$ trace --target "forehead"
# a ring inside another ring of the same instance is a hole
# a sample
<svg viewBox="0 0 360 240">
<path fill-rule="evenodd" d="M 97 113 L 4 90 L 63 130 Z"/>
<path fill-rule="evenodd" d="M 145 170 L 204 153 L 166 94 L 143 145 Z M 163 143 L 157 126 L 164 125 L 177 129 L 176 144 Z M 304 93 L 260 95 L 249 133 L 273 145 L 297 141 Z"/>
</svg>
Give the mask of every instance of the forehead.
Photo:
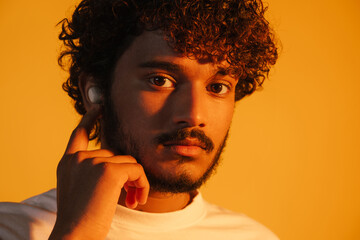
<svg viewBox="0 0 360 240">
<path fill-rule="evenodd" d="M 184 54 L 175 51 L 169 44 L 165 39 L 164 35 L 159 31 L 144 31 L 142 34 L 134 39 L 129 47 L 122 55 L 119 60 L 124 64 L 138 64 L 139 66 L 143 64 L 147 64 L 152 62 L 165 63 L 164 68 L 167 63 L 173 63 L 173 65 L 167 64 L 167 68 L 171 69 L 172 68 L 179 68 L 182 70 L 186 70 L 181 68 L 187 65 L 196 63 L 203 68 L 207 68 L 209 72 L 210 71 L 224 71 L 230 66 L 226 61 L 219 63 L 214 63 L 210 61 L 200 60 L 190 57 L 188 57 Z"/>
</svg>

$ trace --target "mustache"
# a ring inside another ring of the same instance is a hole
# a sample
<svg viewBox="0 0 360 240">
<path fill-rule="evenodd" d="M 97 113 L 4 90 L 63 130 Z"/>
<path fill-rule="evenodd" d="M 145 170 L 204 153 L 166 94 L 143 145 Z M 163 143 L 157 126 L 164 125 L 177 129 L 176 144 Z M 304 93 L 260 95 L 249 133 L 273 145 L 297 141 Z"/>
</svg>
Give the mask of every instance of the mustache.
<svg viewBox="0 0 360 240">
<path fill-rule="evenodd" d="M 206 152 L 211 152 L 214 148 L 214 144 L 213 142 L 202 130 L 198 129 L 191 129 L 182 128 L 170 133 L 166 133 L 162 134 L 155 138 L 158 144 L 163 144 L 170 141 L 179 141 L 184 140 L 187 138 L 195 138 L 202 143 L 205 147 Z"/>
</svg>

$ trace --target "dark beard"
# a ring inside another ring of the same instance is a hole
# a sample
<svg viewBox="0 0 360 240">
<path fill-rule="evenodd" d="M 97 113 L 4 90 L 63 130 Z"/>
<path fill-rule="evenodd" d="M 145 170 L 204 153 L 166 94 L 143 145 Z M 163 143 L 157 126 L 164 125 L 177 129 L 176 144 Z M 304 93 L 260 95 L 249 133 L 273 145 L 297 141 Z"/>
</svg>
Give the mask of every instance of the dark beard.
<svg viewBox="0 0 360 240">
<path fill-rule="evenodd" d="M 107 146 L 117 155 L 130 155 L 136 159 L 138 163 L 142 165 L 152 190 L 160 192 L 173 193 L 182 193 L 194 191 L 203 185 L 215 171 L 217 166 L 218 166 L 221 154 L 225 146 L 228 135 L 228 132 L 219 147 L 211 163 L 202 176 L 196 180 L 192 180 L 189 173 L 185 171 L 175 176 L 167 176 L 155 174 L 143 164 L 141 155 L 139 150 L 143 143 L 135 141 L 131 133 L 126 128 L 125 130 L 113 110 L 112 103 L 108 101 L 104 110 L 102 126 L 102 135 L 105 139 Z M 194 129 L 191 130 L 184 128 L 175 132 L 158 136 L 154 141 L 160 144 L 163 142 L 173 140 L 182 140 L 188 137 L 196 138 L 204 144 L 206 152 L 214 151 L 214 145 L 211 139 L 207 137 L 202 130 Z M 183 156 L 178 156 L 179 163 L 193 160 L 192 158 Z"/>
<path fill-rule="evenodd" d="M 215 172 L 218 165 L 219 165 L 221 153 L 225 146 L 228 134 L 227 134 L 213 159 L 210 165 L 203 175 L 197 180 L 193 181 L 186 172 L 181 173 L 177 178 L 160 177 L 152 174 L 151 171 L 145 171 L 152 190 L 161 192 L 182 193 L 187 192 L 191 192 L 201 187 L 209 178 Z M 183 159 L 185 161 L 188 159 L 184 156 Z"/>
</svg>

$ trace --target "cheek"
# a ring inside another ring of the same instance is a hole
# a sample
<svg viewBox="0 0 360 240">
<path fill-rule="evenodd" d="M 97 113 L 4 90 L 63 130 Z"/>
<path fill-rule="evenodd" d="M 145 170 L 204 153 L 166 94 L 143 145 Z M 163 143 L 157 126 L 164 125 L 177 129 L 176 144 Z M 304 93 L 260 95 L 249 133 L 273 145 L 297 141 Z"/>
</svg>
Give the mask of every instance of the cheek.
<svg viewBox="0 0 360 240">
<path fill-rule="evenodd" d="M 143 91 L 139 96 L 138 102 L 139 106 L 139 110 L 141 114 L 144 121 L 142 123 L 145 128 L 144 130 L 149 131 L 153 131 L 156 133 L 163 130 L 164 127 L 168 125 L 170 118 L 169 104 L 167 100 L 169 95 L 165 94 L 160 94 L 155 92 L 151 92 Z"/>
<path fill-rule="evenodd" d="M 135 91 L 127 86 L 116 87 L 114 84 L 111 100 L 112 99 L 114 111 L 117 117 L 121 123 L 123 127 L 130 129 L 132 132 L 135 127 L 139 126 L 144 118 L 143 114 L 142 107 L 139 101 L 139 92 Z"/>
<path fill-rule="evenodd" d="M 211 124 L 215 130 L 214 132 L 216 136 L 215 135 L 213 140 L 220 142 L 222 142 L 222 141 L 226 135 L 227 131 L 229 130 L 234 112 L 234 104 L 230 103 L 229 104 L 223 105 L 213 110 L 210 118 L 211 120 Z"/>
<path fill-rule="evenodd" d="M 166 100 L 166 96 L 158 96 L 161 94 L 155 94 L 151 92 L 145 91 L 140 91 L 130 90 L 132 91 L 123 92 L 123 94 L 119 94 L 113 98 L 116 104 L 116 110 L 118 118 L 122 120 L 123 124 L 128 128 L 135 134 L 140 131 L 142 135 L 146 132 L 152 131 L 159 127 L 157 123 L 164 123 L 164 121 L 161 121 L 163 117 L 163 109 L 165 105 Z"/>
<path fill-rule="evenodd" d="M 228 107 L 225 111 L 224 115 L 224 119 L 223 120 L 227 127 L 227 129 L 229 128 L 233 118 L 234 110 L 234 105 L 228 105 L 232 107 Z"/>
<path fill-rule="evenodd" d="M 154 92 L 150 92 L 144 91 L 139 94 L 139 106 L 142 110 L 144 114 L 145 115 L 149 117 L 153 117 L 160 114 L 163 110 L 165 107 L 166 103 L 167 95 L 163 94 L 159 94 Z"/>
</svg>

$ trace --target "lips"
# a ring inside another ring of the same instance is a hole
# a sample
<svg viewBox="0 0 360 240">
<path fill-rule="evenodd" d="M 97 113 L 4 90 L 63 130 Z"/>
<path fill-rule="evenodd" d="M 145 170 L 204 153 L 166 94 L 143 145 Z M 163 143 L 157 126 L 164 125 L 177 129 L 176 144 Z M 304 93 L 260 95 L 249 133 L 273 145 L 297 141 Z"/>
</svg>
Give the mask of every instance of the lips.
<svg viewBox="0 0 360 240">
<path fill-rule="evenodd" d="M 196 139 L 187 139 L 183 140 L 178 140 L 168 141 L 162 144 L 165 146 L 171 146 L 175 145 L 186 146 L 192 146 L 199 147 L 203 149 L 207 148 L 206 147 L 205 144 L 201 142 Z"/>
<path fill-rule="evenodd" d="M 179 155 L 191 157 L 193 157 L 202 153 L 206 148 L 205 144 L 201 142 L 196 139 L 187 139 L 183 140 L 180 140 L 168 141 L 162 144 L 168 148 L 175 153 Z"/>
</svg>

